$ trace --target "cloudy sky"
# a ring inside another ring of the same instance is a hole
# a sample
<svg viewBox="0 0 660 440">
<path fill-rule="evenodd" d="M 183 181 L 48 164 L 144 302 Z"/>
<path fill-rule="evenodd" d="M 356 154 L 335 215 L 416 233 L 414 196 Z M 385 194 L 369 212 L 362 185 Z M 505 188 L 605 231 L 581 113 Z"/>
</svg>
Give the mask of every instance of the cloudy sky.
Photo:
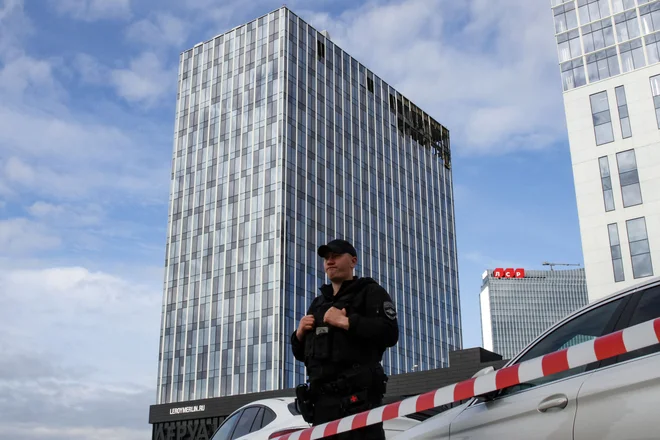
<svg viewBox="0 0 660 440">
<path fill-rule="evenodd" d="M 195 0 L 0 0 L 0 305 L 0 425 L 5 436 L 14 439 L 148 439 L 147 411 L 155 399 L 158 337 L 178 54 L 189 47 L 280 6 L 282 1 Z M 464 344 L 468 347 L 481 345 L 478 298 L 482 271 L 496 267 L 540 268 L 542 260 L 582 263 L 576 211 L 549 2 L 522 0 L 377 0 L 365 2 L 342 0 L 291 0 L 286 5 L 317 28 L 329 30 L 334 40 L 452 130 Z"/>
</svg>

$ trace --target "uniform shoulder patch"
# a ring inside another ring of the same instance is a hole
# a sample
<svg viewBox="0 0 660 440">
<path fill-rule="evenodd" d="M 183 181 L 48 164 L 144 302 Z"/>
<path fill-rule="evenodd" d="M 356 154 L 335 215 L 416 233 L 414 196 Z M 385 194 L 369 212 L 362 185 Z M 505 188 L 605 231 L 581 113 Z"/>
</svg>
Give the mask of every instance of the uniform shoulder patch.
<svg viewBox="0 0 660 440">
<path fill-rule="evenodd" d="M 392 320 L 396 319 L 397 315 L 397 313 L 393 303 L 389 301 L 385 301 L 383 305 L 384 312 L 387 317 Z"/>
</svg>

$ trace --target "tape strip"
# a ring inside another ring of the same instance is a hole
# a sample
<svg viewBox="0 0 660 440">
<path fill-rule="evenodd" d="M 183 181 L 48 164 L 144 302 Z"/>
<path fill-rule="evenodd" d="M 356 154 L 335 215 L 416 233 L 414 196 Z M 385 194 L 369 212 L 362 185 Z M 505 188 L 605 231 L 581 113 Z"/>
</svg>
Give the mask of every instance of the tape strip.
<svg viewBox="0 0 660 440">
<path fill-rule="evenodd" d="M 614 357 L 643 348 L 652 346 L 660 342 L 660 317 L 611 334 L 505 368 L 477 378 L 473 378 L 420 395 L 331 422 L 281 436 L 276 440 L 291 440 L 318 439 L 345 432 L 452 403 L 509 387 L 598 361 Z"/>
</svg>

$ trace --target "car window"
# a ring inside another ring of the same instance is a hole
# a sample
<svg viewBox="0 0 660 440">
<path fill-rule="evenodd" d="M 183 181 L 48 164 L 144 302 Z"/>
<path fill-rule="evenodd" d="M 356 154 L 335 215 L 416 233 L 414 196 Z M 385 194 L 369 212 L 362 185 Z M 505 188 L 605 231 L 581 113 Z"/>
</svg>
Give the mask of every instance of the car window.
<svg viewBox="0 0 660 440">
<path fill-rule="evenodd" d="M 262 428 L 262 424 L 264 412 L 264 408 L 260 407 L 258 412 L 251 427 L 250 432 L 254 432 L 261 429 Z"/>
<path fill-rule="evenodd" d="M 660 286 L 645 290 L 639 293 L 641 296 L 632 314 L 631 319 L 627 326 L 633 326 L 660 317 Z M 652 346 L 619 356 L 618 362 L 621 362 L 659 352 L 660 350 L 660 345 L 657 344 Z"/>
<path fill-rule="evenodd" d="M 276 416 L 276 415 L 272 410 L 268 408 L 263 408 L 266 410 L 265 411 L 262 423 L 262 427 L 266 426 L 275 420 Z"/>
<path fill-rule="evenodd" d="M 295 401 L 290 403 L 287 406 L 290 413 L 295 416 L 301 415 L 300 411 L 299 411 L 296 403 Z"/>
<path fill-rule="evenodd" d="M 559 327 L 539 341 L 515 363 L 520 363 L 591 340 L 611 332 L 621 311 L 621 307 L 625 298 L 621 298 L 591 310 L 578 316 Z M 501 395 L 507 395 L 525 389 L 581 373 L 598 365 L 598 362 L 575 368 L 502 390 Z"/>
<path fill-rule="evenodd" d="M 260 409 L 261 408 L 257 406 L 245 408 L 242 415 L 237 424 L 233 434 L 231 438 L 236 439 L 249 433 L 252 426 L 255 418 Z"/>
<path fill-rule="evenodd" d="M 231 416 L 223 422 L 219 429 L 215 433 L 211 440 L 229 440 L 233 430 L 241 415 L 243 411 L 239 411 Z"/>
</svg>

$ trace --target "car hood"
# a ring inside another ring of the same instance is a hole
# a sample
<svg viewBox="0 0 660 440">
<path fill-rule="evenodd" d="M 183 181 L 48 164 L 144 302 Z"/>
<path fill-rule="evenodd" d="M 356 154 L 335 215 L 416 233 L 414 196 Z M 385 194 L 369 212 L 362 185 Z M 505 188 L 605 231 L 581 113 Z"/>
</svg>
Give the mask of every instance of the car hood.
<svg viewBox="0 0 660 440">
<path fill-rule="evenodd" d="M 407 430 L 421 423 L 419 421 L 411 419 L 404 417 L 401 417 L 393 419 L 384 422 L 383 427 L 385 431 L 393 432 L 402 432 Z"/>
</svg>

